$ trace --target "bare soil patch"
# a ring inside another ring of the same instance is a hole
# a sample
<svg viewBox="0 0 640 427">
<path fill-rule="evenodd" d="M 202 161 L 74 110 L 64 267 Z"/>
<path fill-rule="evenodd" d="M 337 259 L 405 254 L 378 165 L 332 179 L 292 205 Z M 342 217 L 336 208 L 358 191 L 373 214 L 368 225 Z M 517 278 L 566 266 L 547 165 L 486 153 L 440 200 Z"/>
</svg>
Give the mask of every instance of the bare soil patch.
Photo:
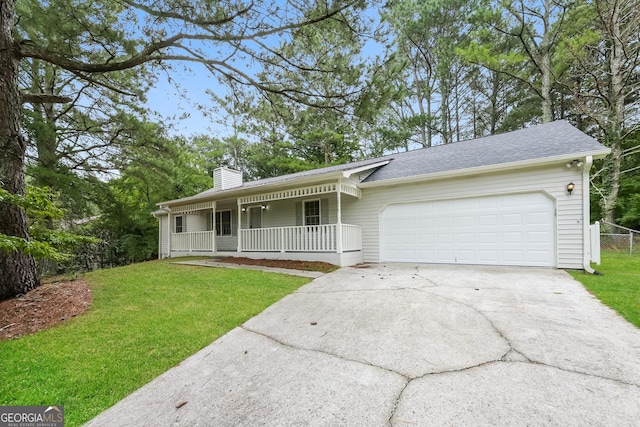
<svg viewBox="0 0 640 427">
<path fill-rule="evenodd" d="M 92 300 L 91 292 L 89 287 L 83 279 L 44 284 L 24 295 L 11 299 L 0 301 L 0 340 L 16 338 L 48 328 L 79 315 L 86 311 Z"/>
</svg>

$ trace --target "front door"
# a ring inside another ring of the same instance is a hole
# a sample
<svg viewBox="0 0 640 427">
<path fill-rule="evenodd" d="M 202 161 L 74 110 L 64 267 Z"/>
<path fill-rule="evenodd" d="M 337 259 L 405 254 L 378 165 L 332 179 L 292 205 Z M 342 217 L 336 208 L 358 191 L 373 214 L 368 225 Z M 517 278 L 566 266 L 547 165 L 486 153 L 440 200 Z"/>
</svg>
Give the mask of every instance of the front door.
<svg viewBox="0 0 640 427">
<path fill-rule="evenodd" d="M 259 206 L 255 207 L 250 207 L 249 210 L 249 228 L 252 229 L 261 228 L 262 226 L 262 208 Z"/>
</svg>

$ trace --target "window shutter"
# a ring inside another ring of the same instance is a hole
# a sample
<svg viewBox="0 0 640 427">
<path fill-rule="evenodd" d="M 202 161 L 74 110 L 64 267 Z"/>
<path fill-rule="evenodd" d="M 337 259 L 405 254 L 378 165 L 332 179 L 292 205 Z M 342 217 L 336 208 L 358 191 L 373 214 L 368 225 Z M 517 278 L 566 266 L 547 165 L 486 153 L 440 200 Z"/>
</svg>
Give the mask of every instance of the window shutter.
<svg viewBox="0 0 640 427">
<path fill-rule="evenodd" d="M 300 201 L 295 203 L 296 224 L 298 226 L 303 226 L 303 222 L 302 201 Z"/>
<path fill-rule="evenodd" d="M 325 198 L 320 200 L 320 213 L 321 217 L 320 219 L 320 223 L 324 225 L 329 223 L 329 205 L 328 200 L 329 199 Z"/>
</svg>

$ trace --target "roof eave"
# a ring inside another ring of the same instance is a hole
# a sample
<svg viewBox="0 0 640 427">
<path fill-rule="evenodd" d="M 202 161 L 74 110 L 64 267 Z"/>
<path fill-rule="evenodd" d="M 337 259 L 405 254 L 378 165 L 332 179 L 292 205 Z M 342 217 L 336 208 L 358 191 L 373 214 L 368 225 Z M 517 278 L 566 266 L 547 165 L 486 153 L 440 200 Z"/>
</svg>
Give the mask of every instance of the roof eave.
<svg viewBox="0 0 640 427">
<path fill-rule="evenodd" d="M 332 171 L 332 172 L 310 176 L 294 178 L 289 180 L 285 180 L 257 185 L 253 185 L 248 187 L 243 186 L 207 194 L 203 194 L 157 203 L 158 206 L 164 207 L 172 205 L 188 203 L 203 200 L 220 200 L 218 199 L 238 196 L 244 193 L 267 191 L 273 188 L 279 188 L 285 185 L 294 183 L 297 185 L 305 185 L 329 179 L 338 179 L 343 176 L 343 171 Z"/>
<path fill-rule="evenodd" d="M 504 171 L 528 167 L 552 165 L 560 162 L 578 159 L 584 159 L 588 156 L 592 156 L 594 160 L 606 157 L 612 151 L 608 148 L 599 150 L 577 153 L 566 154 L 543 158 L 532 159 L 521 161 L 467 168 L 463 168 L 428 174 L 416 175 L 369 182 L 364 182 L 357 184 L 361 188 L 366 188 L 424 181 L 450 178 L 465 175 L 471 175 Z"/>
</svg>

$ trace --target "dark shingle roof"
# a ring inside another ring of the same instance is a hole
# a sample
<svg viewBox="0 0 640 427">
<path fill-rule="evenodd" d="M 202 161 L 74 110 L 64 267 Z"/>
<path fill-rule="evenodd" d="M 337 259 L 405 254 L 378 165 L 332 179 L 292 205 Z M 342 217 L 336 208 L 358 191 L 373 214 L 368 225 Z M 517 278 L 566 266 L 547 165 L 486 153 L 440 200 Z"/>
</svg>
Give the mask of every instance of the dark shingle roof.
<svg viewBox="0 0 640 427">
<path fill-rule="evenodd" d="M 605 151 L 606 147 L 593 138 L 580 131 L 564 120 L 553 122 L 507 133 L 432 147 L 394 155 L 392 161 L 366 178 L 365 182 L 371 182 L 473 168 L 561 156 L 598 151 Z"/>
<path fill-rule="evenodd" d="M 319 175 L 329 174 L 328 173 L 345 171 L 377 163 L 385 159 L 376 158 L 366 160 L 316 169 L 309 170 L 285 175 L 270 178 L 266 178 L 254 181 L 244 182 L 242 186 L 228 189 L 229 191 L 243 189 L 247 189 L 271 184 L 284 183 L 297 179 Z M 199 198 L 205 196 L 217 194 L 221 191 L 212 189 L 210 189 L 193 196 Z"/>
<path fill-rule="evenodd" d="M 580 131 L 564 120 L 553 122 L 507 133 L 469 140 L 417 150 L 389 155 L 382 157 L 259 180 L 245 183 L 241 186 L 222 191 L 210 189 L 191 197 L 180 199 L 182 201 L 205 198 L 223 193 L 241 191 L 273 184 L 285 184 L 295 180 L 359 168 L 385 161 L 390 161 L 387 165 L 380 167 L 362 182 L 373 182 L 459 170 L 555 157 L 595 153 L 604 156 L 608 149 L 593 138 Z"/>
</svg>

